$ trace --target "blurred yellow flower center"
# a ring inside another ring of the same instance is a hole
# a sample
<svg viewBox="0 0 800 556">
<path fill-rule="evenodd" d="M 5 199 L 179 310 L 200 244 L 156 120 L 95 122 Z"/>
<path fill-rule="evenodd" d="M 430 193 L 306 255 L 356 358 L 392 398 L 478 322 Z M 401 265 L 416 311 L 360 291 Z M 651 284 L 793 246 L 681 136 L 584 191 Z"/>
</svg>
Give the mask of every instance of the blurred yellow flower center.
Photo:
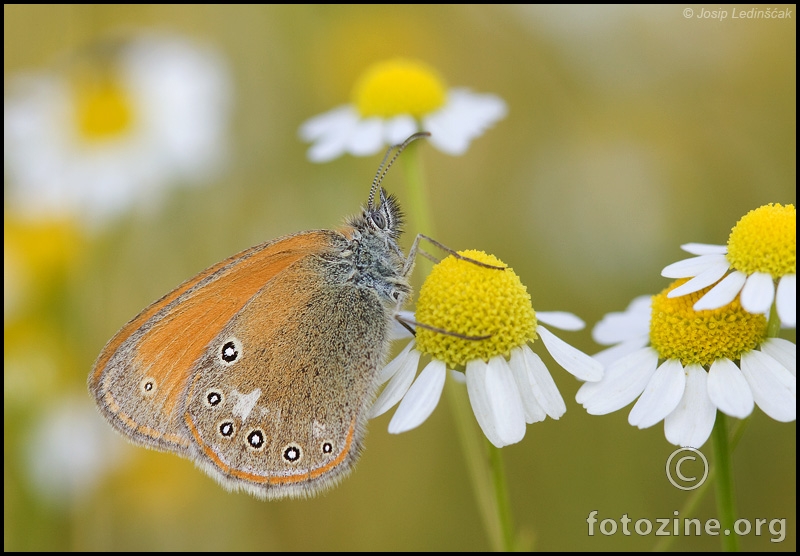
<svg viewBox="0 0 800 556">
<path fill-rule="evenodd" d="M 77 127 L 80 135 L 86 141 L 93 142 L 111 139 L 126 134 L 131 128 L 134 117 L 133 105 L 127 93 L 117 80 L 109 76 L 98 77 L 81 75 L 75 82 L 75 114 Z"/>
<path fill-rule="evenodd" d="M 465 365 L 468 361 L 478 359 L 486 361 L 497 354 L 508 355 L 512 349 L 538 337 L 535 331 L 537 323 L 530 296 L 518 277 L 510 267 L 500 270 L 483 267 L 471 262 L 448 256 L 434 267 L 421 288 L 415 316 L 418 322 L 464 336 L 478 336 L 491 335 L 489 339 L 471 340 L 418 327 L 416 333 L 417 350 L 443 361 L 451 368 Z M 458 252 L 462 256 L 491 265 L 506 267 L 502 261 L 481 251 L 469 250 Z"/>
<path fill-rule="evenodd" d="M 684 366 L 691 363 L 707 366 L 720 358 L 727 358 L 733 361 L 739 360 L 742 354 L 753 350 L 766 338 L 767 320 L 764 315 L 749 313 L 742 308 L 738 298 L 724 308 L 695 312 L 692 307 L 711 287 L 687 295 L 670 299 L 666 296 L 671 290 L 685 283 L 688 279 L 681 279 L 676 281 L 659 294 L 653 297 L 650 330 L 650 339 L 652 347 L 657 351 L 661 359 L 679 359 Z"/>
<path fill-rule="evenodd" d="M 733 268 L 749 275 L 755 272 L 769 273 L 776 279 L 788 274 L 796 273 L 796 210 L 794 205 L 769 204 L 751 211 L 740 219 L 731 231 L 728 241 L 728 251 L 727 258 Z"/>
<path fill-rule="evenodd" d="M 419 118 L 443 106 L 446 99 L 446 91 L 444 82 L 432 68 L 419 62 L 402 59 L 394 60 L 375 64 L 364 73 L 358 81 L 353 92 L 353 101 L 361 115 L 365 117 L 390 117 L 407 114 Z"/>
</svg>

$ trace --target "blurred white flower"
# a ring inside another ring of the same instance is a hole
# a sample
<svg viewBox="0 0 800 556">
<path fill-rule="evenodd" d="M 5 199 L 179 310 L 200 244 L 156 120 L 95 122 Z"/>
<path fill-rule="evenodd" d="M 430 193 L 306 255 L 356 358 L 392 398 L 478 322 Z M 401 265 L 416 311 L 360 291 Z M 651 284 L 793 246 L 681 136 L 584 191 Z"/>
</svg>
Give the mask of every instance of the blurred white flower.
<svg viewBox="0 0 800 556">
<path fill-rule="evenodd" d="M 373 65 L 361 77 L 353 90 L 353 103 L 340 106 L 310 119 L 300 126 L 300 136 L 304 141 L 312 143 L 307 156 L 313 162 L 326 162 L 348 153 L 357 156 L 370 156 L 389 146 L 400 143 L 415 132 L 426 131 L 431 133 L 430 143 L 443 152 L 453 155 L 464 154 L 472 141 L 507 114 L 507 105 L 502 99 L 492 94 L 478 94 L 463 88 L 447 89 L 443 80 L 434 69 L 418 61 L 403 59 L 394 59 Z"/>
<path fill-rule="evenodd" d="M 74 56 L 58 69 L 17 75 L 7 79 L 4 102 L 4 165 L 7 207 L 26 217 L 43 218 L 75 214 L 95 224 L 115 215 L 136 202 L 153 201 L 165 186 L 203 183 L 216 176 L 223 167 L 228 154 L 227 133 L 231 100 L 231 82 L 227 65 L 217 51 L 173 36 L 149 34 L 118 43 L 100 45 Z"/>
<path fill-rule="evenodd" d="M 41 499 L 54 503 L 68 503 L 89 495 L 105 476 L 109 472 L 121 462 L 125 443 L 108 428 L 88 400 L 64 399 L 42 415 L 28 436 L 25 466 L 31 483 Z"/>
</svg>

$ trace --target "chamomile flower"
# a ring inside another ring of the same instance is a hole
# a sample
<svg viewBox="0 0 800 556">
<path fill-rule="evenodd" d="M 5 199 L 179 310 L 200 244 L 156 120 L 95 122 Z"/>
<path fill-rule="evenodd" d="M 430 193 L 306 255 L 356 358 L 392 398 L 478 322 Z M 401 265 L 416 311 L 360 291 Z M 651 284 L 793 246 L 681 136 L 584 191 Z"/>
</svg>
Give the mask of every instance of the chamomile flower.
<svg viewBox="0 0 800 556">
<path fill-rule="evenodd" d="M 442 77 L 432 68 L 421 62 L 407 59 L 394 59 L 372 65 L 360 78 L 353 89 L 351 102 L 307 120 L 300 128 L 301 139 L 312 144 L 307 157 L 313 162 L 326 162 L 347 153 L 357 156 L 374 155 L 388 146 L 400 143 L 415 132 L 426 131 L 431 132 L 430 143 L 447 154 L 458 155 L 465 153 L 471 141 L 506 115 L 506 103 L 496 95 L 475 93 L 463 88 L 448 89 Z"/>
<path fill-rule="evenodd" d="M 788 340 L 767 337 L 767 317 L 744 310 L 737 299 L 715 310 L 694 311 L 693 306 L 707 291 L 701 290 L 673 298 L 668 294 L 687 282 L 679 279 L 653 298 L 636 298 L 625 312 L 606 315 L 593 330 L 594 339 L 602 344 L 619 344 L 595 357 L 608 363 L 601 381 L 582 385 L 575 398 L 591 414 L 600 415 L 619 410 L 639 398 L 629 414 L 628 422 L 642 430 L 664 420 L 665 436 L 671 444 L 700 449 L 713 430 L 717 409 L 728 415 L 742 419 L 751 414 L 755 403 L 767 415 L 780 422 L 796 420 L 796 345 Z"/>
<path fill-rule="evenodd" d="M 7 83 L 4 104 L 4 168 L 7 186 L 6 202 L 19 214 L 34 219 L 75 216 L 101 222 L 139 201 L 153 199 L 165 186 L 203 183 L 216 175 L 226 159 L 231 82 L 226 65 L 217 51 L 173 36 L 143 35 L 111 44 L 101 44 L 74 55 L 56 69 L 13 76 Z"/>
<path fill-rule="evenodd" d="M 774 301 L 782 326 L 793 329 L 796 325 L 796 210 L 794 205 L 768 204 L 750 212 L 740 219 L 731 232 L 726 246 L 691 243 L 681 246 L 683 250 L 697 256 L 674 263 L 664 268 L 661 275 L 671 278 L 693 278 L 670 293 L 670 298 L 685 295 L 716 284 L 693 305 L 696 311 L 723 307 L 740 295 L 741 307 L 752 313 L 768 313 Z"/>
<path fill-rule="evenodd" d="M 448 333 L 417 326 L 415 339 L 382 371 L 381 379 L 388 383 L 373 406 L 372 416 L 380 415 L 401 401 L 389 425 L 389 433 L 400 433 L 413 429 L 423 423 L 433 411 L 440 398 L 449 369 L 454 380 L 465 381 L 473 412 L 485 435 L 495 446 L 501 447 L 518 442 L 524 437 L 526 424 L 544 420 L 548 416 L 556 420 L 566 412 L 566 406 L 543 360 L 527 344 L 540 338 L 553 358 L 573 375 L 585 381 L 598 381 L 602 376 L 602 365 L 558 338 L 540 323 L 568 330 L 580 330 L 585 324 L 575 315 L 559 312 L 534 312 L 529 295 L 516 274 L 495 257 L 479 251 L 471 250 L 458 253 L 467 260 L 449 256 L 435 266 L 421 288 L 415 317 L 416 321 Z M 431 357 L 415 381 L 416 372 L 422 355 Z M 497 269 L 481 266 L 474 261 L 501 267 Z"/>
</svg>

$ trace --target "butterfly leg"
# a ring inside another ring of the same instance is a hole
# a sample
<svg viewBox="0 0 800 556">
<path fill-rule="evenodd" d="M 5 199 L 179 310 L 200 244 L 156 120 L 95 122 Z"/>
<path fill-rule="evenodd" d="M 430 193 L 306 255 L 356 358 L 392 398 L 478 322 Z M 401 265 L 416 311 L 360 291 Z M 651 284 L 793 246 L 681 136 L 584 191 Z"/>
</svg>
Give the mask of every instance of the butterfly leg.
<svg viewBox="0 0 800 556">
<path fill-rule="evenodd" d="M 439 260 L 432 255 L 421 249 L 419 245 L 422 240 L 426 240 L 435 246 L 458 259 L 463 260 L 482 267 L 495 270 L 505 270 L 505 267 L 491 265 L 462 255 L 441 243 L 423 234 L 418 233 L 409 251 L 403 271 L 403 276 L 408 276 L 413 269 L 415 261 L 417 255 L 423 256 L 438 264 Z M 461 334 L 436 327 L 410 319 L 400 314 L 400 304 L 399 302 L 394 316 L 399 323 L 407 329 L 413 334 L 415 333 L 414 327 L 421 327 L 439 333 L 467 340 L 483 340 L 491 337 L 491 335 L 471 336 Z"/>
</svg>

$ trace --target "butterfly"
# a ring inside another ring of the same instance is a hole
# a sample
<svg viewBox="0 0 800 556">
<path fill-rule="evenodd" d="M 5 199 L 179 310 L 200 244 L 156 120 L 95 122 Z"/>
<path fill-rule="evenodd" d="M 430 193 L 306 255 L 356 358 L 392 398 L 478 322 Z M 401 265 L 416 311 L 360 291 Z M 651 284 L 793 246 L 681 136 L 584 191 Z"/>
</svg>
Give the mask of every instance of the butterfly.
<svg viewBox="0 0 800 556">
<path fill-rule="evenodd" d="M 429 134 L 422 132 L 389 149 L 372 183 L 367 203 L 339 229 L 307 231 L 281 237 L 241 252 L 206 269 L 159 299 L 122 327 L 100 352 L 87 383 L 100 411 L 112 426 L 134 443 L 187 457 L 230 490 L 245 490 L 260 498 L 307 497 L 338 482 L 351 470 L 362 449 L 369 409 L 378 387 L 377 376 L 385 361 L 397 312 L 412 292 L 408 279 L 413 267 L 413 256 L 406 257 L 398 244 L 404 220 L 398 201 L 381 187 L 381 182 L 397 156 L 410 142 Z"/>
</svg>

